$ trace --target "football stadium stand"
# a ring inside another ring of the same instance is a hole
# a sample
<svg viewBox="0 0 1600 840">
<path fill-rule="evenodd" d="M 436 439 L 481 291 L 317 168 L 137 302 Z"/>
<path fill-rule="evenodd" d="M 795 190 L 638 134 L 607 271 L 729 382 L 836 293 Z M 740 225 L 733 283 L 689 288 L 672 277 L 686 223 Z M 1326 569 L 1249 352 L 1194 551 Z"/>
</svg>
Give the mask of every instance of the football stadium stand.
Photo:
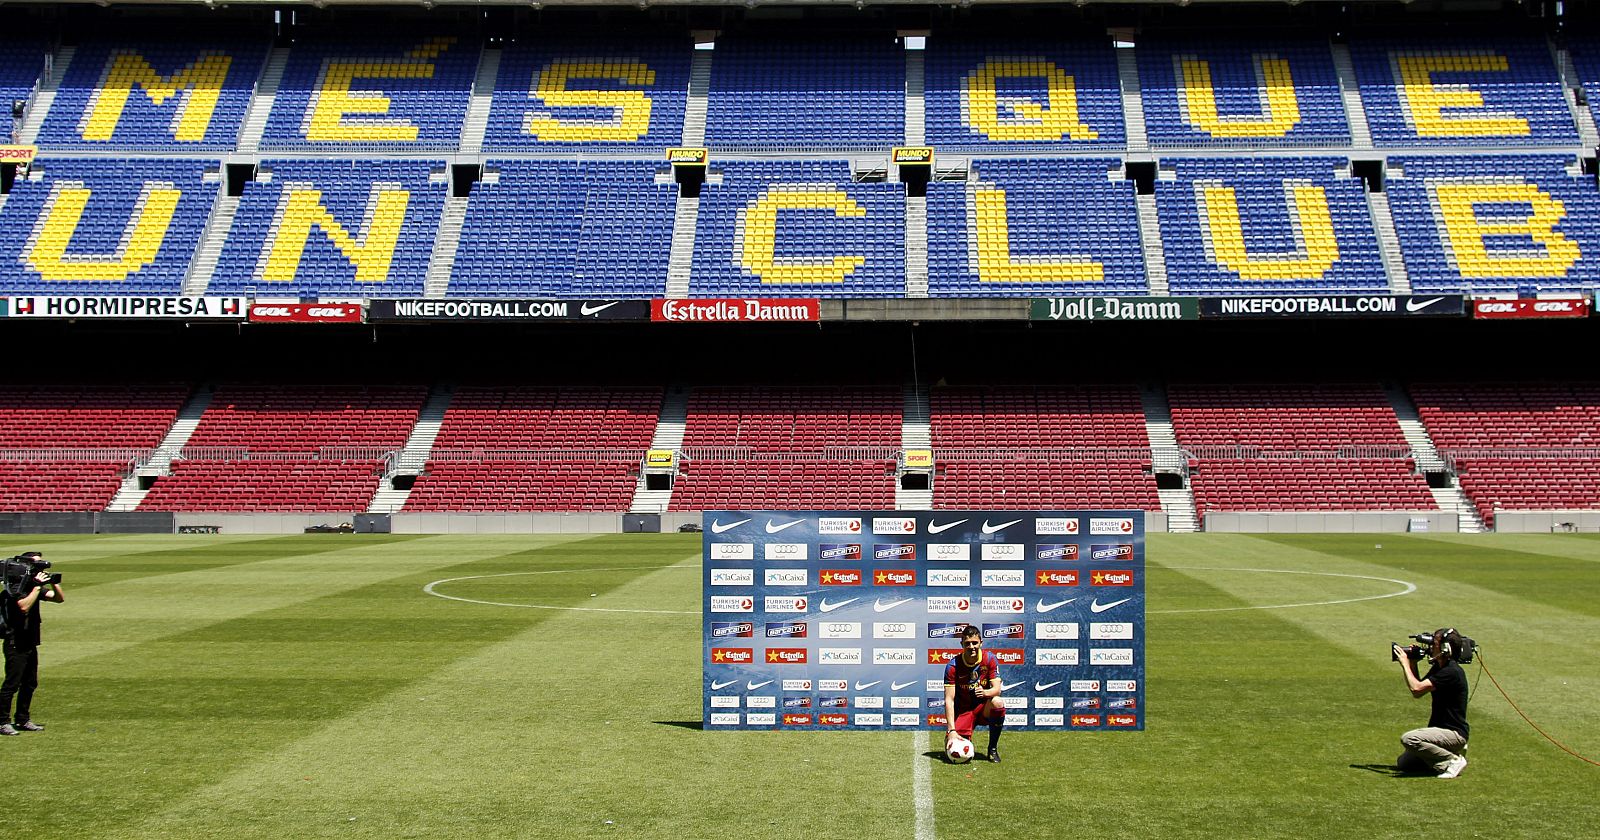
<svg viewBox="0 0 1600 840">
<path fill-rule="evenodd" d="M 266 41 L 173 39 L 142 41 L 103 39 L 77 45 L 36 139 L 38 146 L 53 150 L 141 150 L 163 152 L 233 150 L 268 51 Z"/>
<path fill-rule="evenodd" d="M 453 296 L 502 296 L 548 298 L 647 298 L 664 296 L 677 190 L 674 184 L 655 182 L 657 173 L 666 169 L 660 161 L 488 161 L 485 178 L 473 186 L 448 289 Z"/>
<path fill-rule="evenodd" d="M 701 195 L 689 292 L 691 297 L 747 296 L 780 297 L 899 297 L 905 294 L 905 186 L 900 183 L 854 183 L 848 161 L 731 160 L 712 165 L 711 178 L 721 178 L 706 185 Z"/>
<path fill-rule="evenodd" d="M 1074 149 L 1119 148 L 1125 143 L 1122 91 L 1116 56 L 1107 40 L 972 39 L 938 31 L 928 39 L 925 60 L 926 142 L 938 148 L 986 153 L 1014 151 L 1059 152 Z"/>
<path fill-rule="evenodd" d="M 0 209 L 0 224 L 18 234 L 0 239 L 0 294 L 109 294 L 178 295 L 220 186 L 218 161 L 142 159 L 131 173 L 126 163 L 113 158 L 81 159 L 52 157 L 35 161 L 26 178 L 19 178 Z"/>
<path fill-rule="evenodd" d="M 412 160 L 267 160 L 258 167 L 255 178 L 246 183 L 217 268 L 207 291 L 213 294 L 255 293 L 262 296 L 335 297 L 421 297 L 447 189 L 444 163 Z"/>
<path fill-rule="evenodd" d="M 1455 384 L 1419 383 L 1410 387 L 1421 417 L 1440 452 L 1452 459 L 1460 484 L 1486 523 L 1492 523 L 1497 510 L 1562 510 L 1600 507 L 1600 420 L 1600 385 L 1589 383 L 1516 384 L 1510 383 Z"/>
<path fill-rule="evenodd" d="M 1119 159 L 1097 158 L 974 159 L 967 182 L 932 182 L 928 188 L 928 296 L 1002 297 L 1077 294 L 1147 294 L 1133 183 L 1123 178 Z"/>
<path fill-rule="evenodd" d="M 906 64 L 903 50 L 888 33 L 877 35 L 786 36 L 781 37 L 729 36 L 717 40 L 712 63 L 706 113 L 705 143 L 712 149 L 828 150 L 870 149 L 883 150 L 902 144 L 904 137 Z"/>
<path fill-rule="evenodd" d="M 1413 290 L 1423 292 L 1533 292 L 1555 290 L 1587 290 L 1600 281 L 1600 197 L 1596 193 L 1593 175 L 1583 175 L 1572 155 L 1391 157 L 1387 179 L 1389 198 L 1399 242 Z"/>
<path fill-rule="evenodd" d="M 405 512 L 486 511 L 624 511 L 632 499 L 640 464 L 659 417 L 663 390 L 658 387 L 579 388 L 472 386 L 456 390 L 423 473 L 418 476 L 404 508 Z"/>
<path fill-rule="evenodd" d="M 935 508 L 1122 508 L 1161 510 L 1155 479 L 1150 472 L 1149 442 L 1139 392 L 1131 386 L 1087 386 L 1076 388 L 993 386 L 935 388 L 928 397 L 931 438 L 935 449 L 934 500 Z"/>
<path fill-rule="evenodd" d="M 1345 146 L 1352 142 L 1338 78 L 1328 40 L 1308 37 L 1243 39 L 1162 37 L 1141 38 L 1137 45 L 1140 90 L 1148 140 L 1152 148 L 1202 148 L 1235 149 L 1252 147 Z"/>
<path fill-rule="evenodd" d="M 8 113 L 14 102 L 28 100 L 33 94 L 45 64 L 46 46 L 41 41 L 13 40 L 9 39 L 0 46 L 0 103 Z M 7 125 L 4 134 L 8 142 L 17 142 L 12 129 L 16 126 L 12 123 Z"/>
<path fill-rule="evenodd" d="M 1181 445 L 1197 457 L 1190 476 L 1198 512 L 1217 511 L 1433 510 L 1438 507 L 1410 460 L 1410 451 L 1386 394 L 1377 385 L 1272 386 L 1172 384 L 1168 389 L 1173 429 Z"/>
<path fill-rule="evenodd" d="M 155 447 L 175 418 L 188 389 L 181 385 L 141 386 L 0 386 L 0 411 L 6 419 L 0 426 L 0 512 L 102 510 L 111 500 L 141 452 Z"/>
<path fill-rule="evenodd" d="M 364 39 L 350 34 L 336 40 L 304 40 L 296 43 L 289 55 L 259 147 L 265 150 L 324 151 L 445 151 L 457 149 L 480 53 L 475 41 L 451 35 L 430 34 L 401 38 Z"/>
<path fill-rule="evenodd" d="M 687 38 L 650 40 L 619 35 L 602 38 L 516 44 L 503 49 L 483 147 L 491 151 L 653 151 L 681 144 L 693 46 Z"/>
<path fill-rule="evenodd" d="M 406 386 L 309 386 L 221 385 L 214 390 L 212 400 L 168 476 L 158 477 L 141 504 L 140 510 L 218 512 L 251 511 L 284 512 L 363 510 L 377 489 L 386 454 L 403 446 L 426 396 L 426 388 Z"/>
<path fill-rule="evenodd" d="M 1507 34 L 1485 39 L 1442 39 L 1411 37 L 1352 41 L 1350 51 L 1360 85 L 1361 98 L 1375 148 L 1458 146 L 1495 147 L 1526 146 L 1576 146 L 1579 138 L 1546 40 Z"/>
<path fill-rule="evenodd" d="M 823 505 L 846 508 L 892 509 L 895 497 L 895 460 L 900 444 L 902 397 L 897 389 L 864 387 L 810 388 L 750 387 L 709 387 L 692 389 L 689 396 L 681 462 L 670 507 L 671 511 L 762 507 L 805 509 Z"/>
<path fill-rule="evenodd" d="M 1275 157 L 1271 158 L 1162 158 L 1161 167 L 1170 176 L 1157 179 L 1155 186 L 1169 289 L 1173 294 L 1370 293 L 1390 290 L 1361 179 L 1351 177 L 1347 159 L 1326 157 Z"/>
</svg>

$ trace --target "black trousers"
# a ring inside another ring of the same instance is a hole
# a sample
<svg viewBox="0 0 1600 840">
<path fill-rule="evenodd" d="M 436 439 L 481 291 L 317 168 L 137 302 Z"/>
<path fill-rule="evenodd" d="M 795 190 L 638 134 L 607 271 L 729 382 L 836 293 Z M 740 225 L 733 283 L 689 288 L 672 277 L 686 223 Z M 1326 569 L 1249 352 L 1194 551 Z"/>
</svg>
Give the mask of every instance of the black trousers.
<svg viewBox="0 0 1600 840">
<path fill-rule="evenodd" d="M 31 701 L 38 684 L 38 647 L 20 647 L 8 640 L 3 643 L 4 661 L 4 681 L 0 688 L 0 723 L 5 723 L 9 719 L 21 724 L 30 720 Z M 12 699 L 15 694 L 16 700 L 15 716 L 11 717 Z"/>
</svg>

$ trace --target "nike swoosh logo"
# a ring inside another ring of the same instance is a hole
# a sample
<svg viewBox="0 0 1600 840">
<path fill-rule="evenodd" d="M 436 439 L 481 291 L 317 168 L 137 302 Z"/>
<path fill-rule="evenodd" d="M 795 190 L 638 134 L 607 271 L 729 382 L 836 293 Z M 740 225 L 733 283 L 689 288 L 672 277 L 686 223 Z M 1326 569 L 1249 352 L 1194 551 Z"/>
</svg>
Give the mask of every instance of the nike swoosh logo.
<svg viewBox="0 0 1600 840">
<path fill-rule="evenodd" d="M 1056 681 L 1049 683 L 1043 683 L 1035 682 L 1034 687 L 1034 692 L 1040 692 L 1048 690 L 1060 684 L 1064 681 Z"/>
<path fill-rule="evenodd" d="M 621 301 L 615 301 L 597 306 L 592 306 L 587 303 L 582 304 L 580 308 L 581 315 L 586 316 L 592 315 L 618 305 Z"/>
<path fill-rule="evenodd" d="M 1011 690 L 1026 684 L 1024 683 L 1005 683 L 1002 679 L 1001 684 L 1001 688 L 1002 692 Z"/>
<path fill-rule="evenodd" d="M 891 683 L 891 691 L 898 691 L 915 684 L 918 681 L 914 680 L 903 683 L 897 681 Z"/>
<path fill-rule="evenodd" d="M 746 684 L 746 690 L 753 691 L 771 684 L 774 680 L 769 680 L 758 683 L 749 680 Z"/>
<path fill-rule="evenodd" d="M 1077 599 L 1073 598 L 1047 604 L 1040 598 L 1036 603 L 1036 611 L 1042 613 L 1047 613 L 1061 606 L 1071 603 Z"/>
<path fill-rule="evenodd" d="M 937 524 L 930 521 L 927 529 L 929 534 L 938 534 L 969 521 L 968 518 L 947 523 Z"/>
<path fill-rule="evenodd" d="M 712 690 L 720 690 L 738 682 L 738 679 L 719 682 L 714 680 L 711 685 Z"/>
<path fill-rule="evenodd" d="M 1023 521 L 1021 519 L 1017 519 L 997 525 L 991 525 L 986 519 L 982 527 L 982 532 L 987 535 L 992 534 Z"/>
<path fill-rule="evenodd" d="M 1092 603 L 1090 608 L 1093 613 L 1099 613 L 1117 606 L 1131 600 L 1131 598 L 1125 598 L 1101 606 L 1096 598 Z"/>
<path fill-rule="evenodd" d="M 877 680 L 869 683 L 856 682 L 854 688 L 857 691 L 863 691 L 871 688 L 881 683 L 881 680 Z"/>
<path fill-rule="evenodd" d="M 820 605 L 820 611 L 826 613 L 855 602 L 860 598 L 854 598 L 834 603 L 830 603 L 825 597 Z"/>
<path fill-rule="evenodd" d="M 1406 305 L 1407 312 L 1415 312 L 1425 308 L 1443 299 L 1441 296 L 1424 301 L 1407 300 Z"/>
<path fill-rule="evenodd" d="M 752 520 L 746 519 L 737 521 L 732 523 L 724 524 L 714 520 L 711 526 L 713 533 L 720 534 L 738 526 L 746 523 Z"/>
<path fill-rule="evenodd" d="M 880 599 L 874 601 L 874 610 L 877 612 L 883 612 L 894 608 L 912 600 L 908 598 L 890 602 L 886 604 Z"/>
<path fill-rule="evenodd" d="M 777 524 L 772 521 L 768 521 L 765 526 L 766 533 L 773 534 L 780 532 L 795 525 L 801 524 L 804 520 L 796 520 L 787 523 Z"/>
</svg>

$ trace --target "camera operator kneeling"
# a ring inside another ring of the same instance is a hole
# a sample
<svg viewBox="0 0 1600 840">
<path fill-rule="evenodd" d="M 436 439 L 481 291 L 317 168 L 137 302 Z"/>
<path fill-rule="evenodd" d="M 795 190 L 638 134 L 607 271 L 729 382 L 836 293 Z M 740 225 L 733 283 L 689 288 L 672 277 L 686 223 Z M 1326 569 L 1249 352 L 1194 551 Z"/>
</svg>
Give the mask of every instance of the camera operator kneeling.
<svg viewBox="0 0 1600 840">
<path fill-rule="evenodd" d="M 43 571 L 50 566 L 37 552 L 29 552 L 5 562 L 5 586 L 0 592 L 0 610 L 4 610 L 5 637 L 3 642 L 4 664 L 4 680 L 0 687 L 0 736 L 16 736 L 21 731 L 41 731 L 43 726 L 32 721 L 30 705 L 38 682 L 38 648 L 41 639 L 40 626 L 40 601 L 63 602 L 64 596 L 60 587 L 60 576 Z M 17 699 L 15 717 L 11 718 L 13 696 Z M 8 718 L 15 720 L 15 726 L 8 722 Z"/>
<path fill-rule="evenodd" d="M 1392 645 L 1392 656 L 1399 662 L 1409 690 L 1415 699 L 1427 694 L 1432 694 L 1432 711 L 1427 727 L 1411 730 L 1403 734 L 1401 741 L 1405 751 L 1397 758 L 1397 766 L 1403 772 L 1436 774 L 1438 778 L 1456 778 L 1465 767 L 1469 727 L 1466 719 L 1469 691 L 1466 675 L 1457 660 L 1470 661 L 1473 642 L 1451 628 L 1442 628 L 1431 634 L 1412 636 L 1429 647 Z M 1419 678 L 1415 663 L 1425 655 L 1431 660 L 1432 666 L 1426 675 Z"/>
</svg>

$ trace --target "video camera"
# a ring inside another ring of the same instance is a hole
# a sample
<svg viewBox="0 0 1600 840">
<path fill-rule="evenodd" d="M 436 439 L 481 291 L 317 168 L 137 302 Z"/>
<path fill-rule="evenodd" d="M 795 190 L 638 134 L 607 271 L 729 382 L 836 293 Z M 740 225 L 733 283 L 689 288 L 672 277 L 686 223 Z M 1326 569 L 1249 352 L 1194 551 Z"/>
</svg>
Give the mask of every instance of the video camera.
<svg viewBox="0 0 1600 840">
<path fill-rule="evenodd" d="M 20 598 L 28 594 L 36 586 L 41 584 L 35 579 L 37 575 L 51 567 L 51 563 L 41 558 L 21 555 L 0 560 L 0 582 L 7 593 L 13 597 Z M 62 577 L 61 573 L 49 574 L 45 584 L 61 583 Z"/>
<path fill-rule="evenodd" d="M 1460 664 L 1469 664 L 1476 654 L 1476 642 L 1453 629 L 1441 631 L 1444 637 L 1440 640 L 1450 648 L 1450 658 Z M 1436 633 L 1421 633 L 1408 636 L 1418 643 L 1402 648 L 1409 660 L 1414 662 L 1422 659 L 1430 653 Z M 1400 643 L 1391 643 L 1391 661 L 1398 661 L 1393 649 Z"/>
</svg>

